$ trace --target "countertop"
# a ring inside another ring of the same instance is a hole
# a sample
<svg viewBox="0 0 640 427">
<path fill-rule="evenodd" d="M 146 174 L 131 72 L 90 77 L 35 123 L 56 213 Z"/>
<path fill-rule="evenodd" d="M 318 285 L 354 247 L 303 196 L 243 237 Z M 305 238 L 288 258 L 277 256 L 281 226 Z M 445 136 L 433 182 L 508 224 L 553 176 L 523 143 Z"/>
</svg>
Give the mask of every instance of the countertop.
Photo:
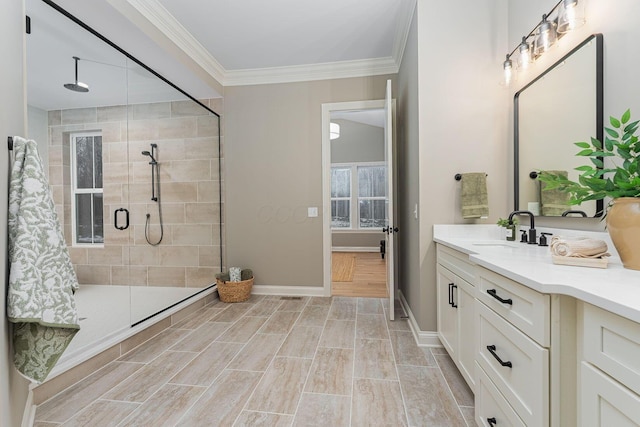
<svg viewBox="0 0 640 427">
<path fill-rule="evenodd" d="M 469 255 L 470 261 L 522 284 L 541 293 L 568 295 L 634 321 L 640 323 L 640 271 L 632 270 L 624 268 L 607 233 L 557 229 L 541 229 L 556 235 L 570 237 L 588 237 L 601 239 L 607 242 L 611 255 L 607 269 L 559 265 L 552 264 L 550 248 L 516 242 L 509 242 L 502 236 L 504 229 L 494 225 L 434 225 L 434 241 L 450 248 Z M 497 243 L 501 246 L 491 246 Z"/>
</svg>

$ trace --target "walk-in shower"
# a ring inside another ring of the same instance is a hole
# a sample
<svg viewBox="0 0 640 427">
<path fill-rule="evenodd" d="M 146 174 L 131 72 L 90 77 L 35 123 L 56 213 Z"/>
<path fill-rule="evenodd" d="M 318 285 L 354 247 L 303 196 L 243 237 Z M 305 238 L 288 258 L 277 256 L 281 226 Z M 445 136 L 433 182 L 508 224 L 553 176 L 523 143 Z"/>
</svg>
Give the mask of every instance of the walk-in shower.
<svg viewBox="0 0 640 427">
<path fill-rule="evenodd" d="M 150 238 L 151 215 L 148 211 L 146 214 L 145 229 L 145 238 L 148 244 L 155 246 L 159 245 L 162 241 L 164 234 L 164 227 L 162 215 L 162 209 L 160 193 L 160 181 L 159 164 L 156 159 L 157 153 L 157 144 L 153 143 L 151 145 L 151 152 L 147 151 L 142 151 L 142 156 L 148 156 L 150 159 L 149 165 L 151 166 L 151 200 L 156 202 L 157 206 L 160 234 L 158 238 L 154 243 Z"/>
<path fill-rule="evenodd" d="M 121 49 L 76 20 L 49 0 L 26 0 L 26 9 L 32 20 L 33 32 L 26 36 L 28 136 L 38 142 L 40 155 L 48 161 L 48 175 L 57 213 L 80 285 L 76 298 L 81 329 L 59 361 L 63 364 L 75 363 L 80 355 L 95 354 L 136 325 L 199 294 L 210 292 L 223 265 L 220 166 L 220 116 L 211 108 L 218 105 L 212 94 L 198 94 L 198 99 L 190 96 Z M 69 78 L 69 57 L 80 58 L 80 79 L 91 84 L 91 90 L 81 95 L 61 87 Z M 100 239 L 79 239 L 77 230 L 90 230 L 79 237 L 98 235 Z"/>
</svg>

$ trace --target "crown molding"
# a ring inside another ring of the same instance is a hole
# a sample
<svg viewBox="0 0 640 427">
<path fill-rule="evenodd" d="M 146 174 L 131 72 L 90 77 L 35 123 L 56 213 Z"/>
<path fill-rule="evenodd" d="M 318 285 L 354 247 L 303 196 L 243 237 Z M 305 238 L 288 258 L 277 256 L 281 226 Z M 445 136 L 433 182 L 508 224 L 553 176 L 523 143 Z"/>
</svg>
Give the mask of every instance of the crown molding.
<svg viewBox="0 0 640 427">
<path fill-rule="evenodd" d="M 415 0 L 409 2 L 410 7 L 403 10 L 406 25 L 396 33 L 397 37 L 394 41 L 393 56 L 384 58 L 367 59 L 303 65 L 265 68 L 234 70 L 226 70 L 174 16 L 157 0 L 109 0 L 112 4 L 124 2 L 144 18 L 196 64 L 223 86 L 237 86 L 297 82 L 394 74 L 398 73 L 409 30 L 408 25 L 411 21 L 415 8 Z M 124 8 L 120 8 L 121 13 L 127 15 Z"/>
<path fill-rule="evenodd" d="M 417 0 L 413 0 L 407 3 L 406 8 L 401 12 L 404 14 L 403 19 L 398 19 L 398 26 L 396 29 L 396 37 L 394 41 L 393 51 L 392 55 L 399 69 L 402 62 L 403 56 L 407 42 L 411 25 L 417 6 Z"/>
<path fill-rule="evenodd" d="M 145 18 L 197 64 L 219 82 L 223 84 L 226 73 L 225 69 L 175 17 L 168 12 L 166 8 L 156 0 L 125 0 L 128 4 L 145 17 Z"/>
<path fill-rule="evenodd" d="M 392 74 L 397 74 L 399 67 L 393 58 L 382 58 L 378 59 L 371 59 L 291 66 L 227 71 L 224 86 L 235 86 L 282 83 L 335 79 Z"/>
</svg>

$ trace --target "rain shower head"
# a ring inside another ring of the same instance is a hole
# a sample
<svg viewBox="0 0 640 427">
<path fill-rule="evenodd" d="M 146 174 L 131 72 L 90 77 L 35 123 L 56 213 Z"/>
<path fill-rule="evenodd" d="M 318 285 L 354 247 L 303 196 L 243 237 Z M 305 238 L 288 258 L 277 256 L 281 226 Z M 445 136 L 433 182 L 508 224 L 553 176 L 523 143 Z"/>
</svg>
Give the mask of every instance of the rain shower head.
<svg viewBox="0 0 640 427">
<path fill-rule="evenodd" d="M 73 91 L 78 92 L 84 93 L 89 92 L 89 86 L 85 83 L 78 81 L 78 62 L 81 58 L 74 56 L 73 58 L 75 62 L 75 82 L 71 83 L 63 84 L 65 88 Z"/>
</svg>

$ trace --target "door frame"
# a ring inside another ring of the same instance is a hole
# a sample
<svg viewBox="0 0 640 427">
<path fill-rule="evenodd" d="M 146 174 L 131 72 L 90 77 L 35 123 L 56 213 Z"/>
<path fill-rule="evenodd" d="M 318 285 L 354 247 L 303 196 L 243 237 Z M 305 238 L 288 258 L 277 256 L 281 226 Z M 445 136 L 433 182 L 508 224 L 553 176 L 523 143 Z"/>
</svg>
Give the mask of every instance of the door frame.
<svg viewBox="0 0 640 427">
<path fill-rule="evenodd" d="M 385 99 L 378 100 L 368 100 L 322 104 L 322 181 L 323 201 L 322 214 L 323 222 L 323 296 L 330 297 L 332 292 L 331 279 L 332 275 L 331 268 L 332 246 L 331 223 L 331 146 L 329 131 L 330 116 L 332 112 L 356 110 L 377 109 L 384 110 L 385 106 Z M 392 99 L 391 104 L 393 121 L 395 126 L 396 100 Z M 393 146 L 394 157 L 391 161 L 395 162 L 395 130 L 392 142 Z M 394 283 L 397 289 L 397 278 Z M 390 254 L 387 256 L 395 256 L 395 254 Z M 392 207 L 396 211 L 396 205 Z M 397 277 L 396 272 L 393 274 Z"/>
</svg>

